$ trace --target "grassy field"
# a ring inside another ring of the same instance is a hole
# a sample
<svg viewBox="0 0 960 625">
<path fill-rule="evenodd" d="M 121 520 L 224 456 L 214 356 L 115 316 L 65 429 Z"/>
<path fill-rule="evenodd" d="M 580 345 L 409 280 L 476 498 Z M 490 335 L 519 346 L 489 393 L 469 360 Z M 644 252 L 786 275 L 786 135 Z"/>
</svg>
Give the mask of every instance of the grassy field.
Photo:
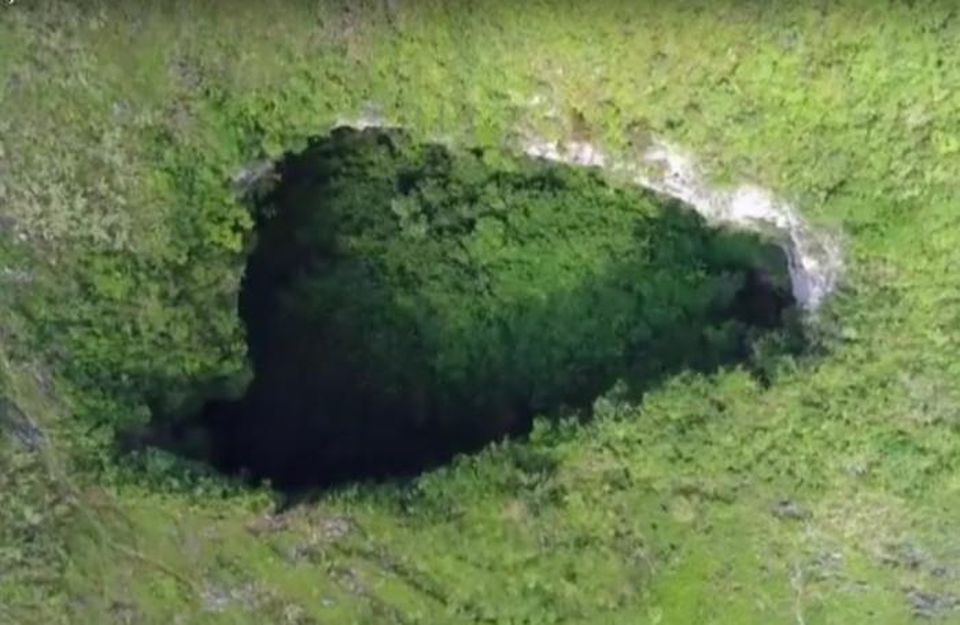
<svg viewBox="0 0 960 625">
<path fill-rule="evenodd" d="M 0 6 L 0 429 L 0 624 L 254 623 L 743 624 L 960 623 L 960 287 L 960 17 L 949 2 L 547 1 L 187 2 L 20 0 Z M 277 512 L 271 494 L 212 477 L 156 452 L 136 464 L 116 459 L 111 442 L 117 430 L 145 421 L 153 397 L 186 407 L 199 391 L 234 385 L 248 370 L 235 302 L 252 221 L 231 180 L 248 164 L 300 147 L 340 121 L 366 117 L 403 125 L 414 138 L 510 154 L 528 136 L 586 139 L 626 159 L 653 134 L 692 150 L 719 183 L 747 180 L 775 189 L 818 225 L 843 232 L 846 265 L 842 289 L 811 324 L 818 353 L 777 362 L 768 386 L 736 367 L 709 376 L 680 374 L 633 403 L 615 388 L 597 400 L 591 423 L 539 424 L 528 441 L 501 443 L 410 482 L 346 487 Z"/>
</svg>

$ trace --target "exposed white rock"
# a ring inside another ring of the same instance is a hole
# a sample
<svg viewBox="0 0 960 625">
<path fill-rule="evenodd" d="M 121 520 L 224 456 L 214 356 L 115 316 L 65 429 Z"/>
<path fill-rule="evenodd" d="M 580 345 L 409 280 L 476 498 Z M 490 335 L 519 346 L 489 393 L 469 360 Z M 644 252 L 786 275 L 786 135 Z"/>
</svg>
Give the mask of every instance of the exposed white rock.
<svg viewBox="0 0 960 625">
<path fill-rule="evenodd" d="M 766 234 L 779 243 L 787 256 L 793 293 L 798 303 L 807 311 L 815 311 L 827 296 L 836 289 L 842 266 L 841 250 L 836 238 L 829 233 L 811 227 L 796 209 L 767 190 L 755 185 L 745 184 L 729 189 L 711 187 L 691 157 L 665 142 L 656 142 L 645 152 L 641 163 L 615 162 L 600 149 L 586 142 L 571 142 L 563 143 L 534 140 L 524 144 L 524 151 L 530 156 L 575 165 L 604 168 L 627 174 L 639 185 L 680 200 L 690 206 L 713 224 L 737 227 Z"/>
<path fill-rule="evenodd" d="M 393 126 L 389 122 L 378 114 L 374 113 L 366 113 L 354 118 L 340 118 L 333 124 L 332 128 L 346 127 L 358 130 L 364 130 L 368 128 L 385 128 Z"/>
</svg>

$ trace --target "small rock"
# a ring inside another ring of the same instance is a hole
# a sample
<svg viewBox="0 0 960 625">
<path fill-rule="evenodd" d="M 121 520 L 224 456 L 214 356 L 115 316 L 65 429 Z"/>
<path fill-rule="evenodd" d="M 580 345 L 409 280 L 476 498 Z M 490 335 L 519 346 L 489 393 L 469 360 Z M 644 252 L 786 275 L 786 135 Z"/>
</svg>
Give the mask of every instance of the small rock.
<svg viewBox="0 0 960 625">
<path fill-rule="evenodd" d="M 292 625 L 298 625 L 307 622 L 307 616 L 303 607 L 295 604 L 289 604 L 283 607 L 283 615 L 284 623 Z"/>
<path fill-rule="evenodd" d="M 349 568 L 339 576 L 339 580 L 343 588 L 352 594 L 360 596 L 363 596 L 367 594 L 367 590 L 360 575 L 356 569 L 352 568 Z"/>
<path fill-rule="evenodd" d="M 260 603 L 260 592 L 253 583 L 248 583 L 238 587 L 229 587 L 218 585 L 209 585 L 202 594 L 204 609 L 209 612 L 217 613 L 225 611 L 228 607 L 236 605 L 248 611 L 254 610 Z"/>
<path fill-rule="evenodd" d="M 35 423 L 20 410 L 16 404 L 6 398 L 0 397 L 0 434 L 6 434 L 13 442 L 26 451 L 35 452 L 45 446 L 46 438 L 44 434 Z"/>
<path fill-rule="evenodd" d="M 313 560 L 324 553 L 316 545 L 308 543 L 295 545 L 286 550 L 283 555 L 288 562 L 295 563 Z"/>
<path fill-rule="evenodd" d="M 0 267 L 0 282 L 4 282 L 10 284 L 28 284 L 34 281 L 34 275 L 24 270 L 7 267 Z"/>
<path fill-rule="evenodd" d="M 929 555 L 923 550 L 917 546 L 911 543 L 900 543 L 887 546 L 881 560 L 885 564 L 891 566 L 900 567 L 912 570 L 917 570 L 925 567 L 930 561 Z"/>
<path fill-rule="evenodd" d="M 255 536 L 259 536 L 265 534 L 271 534 L 286 530 L 289 526 L 289 520 L 286 515 L 278 514 L 267 514 L 246 525 L 246 529 Z"/>
<path fill-rule="evenodd" d="M 110 606 L 110 611 L 114 618 L 114 622 L 120 625 L 133 625 L 142 622 L 142 615 L 138 608 L 132 603 L 121 601 L 114 601 Z"/>
<path fill-rule="evenodd" d="M 791 500 L 784 499 L 777 502 L 772 509 L 772 514 L 779 519 L 788 520 L 804 520 L 810 518 L 810 512 L 795 502 Z"/>
<path fill-rule="evenodd" d="M 122 122 L 130 118 L 131 106 L 125 101 L 119 100 L 114 102 L 111 108 L 111 113 L 116 120 Z"/>
<path fill-rule="evenodd" d="M 273 160 L 261 160 L 252 163 L 235 174 L 232 179 L 235 192 L 242 198 L 250 198 L 270 188 L 279 178 Z"/>
<path fill-rule="evenodd" d="M 922 618 L 935 618 L 945 616 L 947 613 L 960 610 L 960 596 L 937 594 L 920 590 L 915 588 L 911 588 L 906 591 L 906 595 L 915 616 Z"/>
<path fill-rule="evenodd" d="M 868 471 L 867 467 L 864 465 L 859 463 L 855 463 L 848 466 L 847 470 L 850 475 L 854 477 L 862 477 L 866 475 Z"/>
<path fill-rule="evenodd" d="M 352 524 L 349 518 L 343 517 L 328 517 L 320 521 L 319 526 L 323 539 L 327 542 L 334 542 L 343 538 L 352 531 Z"/>
<path fill-rule="evenodd" d="M 811 562 L 811 570 L 814 576 L 820 579 L 825 579 L 839 576 L 843 566 L 843 554 L 840 552 L 825 551 L 818 554 Z"/>
</svg>

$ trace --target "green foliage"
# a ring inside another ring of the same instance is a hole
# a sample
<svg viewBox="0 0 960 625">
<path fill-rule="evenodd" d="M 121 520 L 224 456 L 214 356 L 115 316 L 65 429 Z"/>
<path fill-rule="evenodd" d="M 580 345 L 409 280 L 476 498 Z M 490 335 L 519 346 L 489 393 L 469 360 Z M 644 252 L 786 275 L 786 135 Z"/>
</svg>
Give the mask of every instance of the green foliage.
<svg viewBox="0 0 960 625">
<path fill-rule="evenodd" d="M 71 519 L 72 506 L 61 485 L 39 456 L 5 446 L 0 449 L 0 570 L 5 571 L 0 583 L 0 619 L 2 623 L 27 622 L 34 618 L 50 617 L 63 610 L 65 597 L 59 584 L 62 562 L 67 557 L 66 546 L 61 538 Z"/>
<path fill-rule="evenodd" d="M 339 131 L 283 162 L 278 175 L 283 181 L 260 209 L 263 216 L 241 299 L 256 376 L 248 396 L 209 426 L 236 459 L 225 461 L 274 478 L 308 483 L 330 473 L 347 475 L 358 461 L 388 473 L 395 457 L 416 461 L 489 440 L 503 433 L 524 431 L 534 413 L 551 413 L 563 406 L 583 408 L 621 376 L 628 379 L 635 396 L 664 376 L 681 369 L 708 370 L 747 356 L 753 331 L 736 307 L 748 270 L 765 270 L 786 282 L 786 260 L 773 246 L 747 234 L 726 234 L 709 228 L 684 205 L 662 206 L 651 194 L 606 185 L 596 173 L 533 162 L 514 163 L 511 172 L 490 168 L 479 151 L 460 154 L 435 145 L 414 145 L 400 133 Z"/>
<path fill-rule="evenodd" d="M 12 363 L 0 342 L 0 573 L 0 623 L 43 622 L 64 623 L 65 605 L 68 599 L 63 587 L 61 575 L 69 557 L 67 535 L 76 518 L 76 498 L 64 476 L 60 452 L 52 446 L 53 425 L 45 421 L 51 408 L 50 399 L 44 397 L 37 383 L 37 371 L 23 363 Z"/>
<path fill-rule="evenodd" d="M 807 217 L 844 229 L 847 285 L 813 329 L 831 348 L 819 359 L 764 361 L 768 386 L 738 370 L 674 379 L 637 405 L 623 397 L 602 398 L 592 425 L 541 426 L 533 443 L 498 446 L 404 486 L 357 487 L 267 518 L 259 494 L 201 501 L 189 495 L 140 489 L 122 475 L 83 494 L 82 504 L 105 525 L 107 538 L 90 538 L 73 523 L 24 525 L 24 502 L 50 520 L 59 482 L 4 453 L 0 551 L 28 555 L 0 573 L 0 606 L 24 606 L 0 617 L 14 623 L 477 623 L 900 623 L 954 621 L 960 510 L 956 285 L 958 254 L 957 130 L 960 24 L 949 2 L 566 2 L 323 2 L 175 3 L 20 0 L 0 10 L 0 316 L 5 353 L 31 353 L 57 365 L 56 390 L 66 418 L 41 406 L 29 414 L 62 423 L 126 422 L 146 418 L 145 395 L 181 384 L 182 406 L 205 380 L 234 379 L 244 367 L 240 327 L 233 311 L 244 256 L 236 251 L 247 219 L 228 181 L 242 166 L 325 132 L 336 120 L 373 112 L 408 129 L 414 140 L 492 147 L 484 158 L 503 160 L 523 136 L 570 137 L 574 130 L 612 153 L 628 155 L 653 132 L 694 151 L 718 180 L 749 178 L 793 199 Z M 86 426 L 51 439 L 56 447 L 103 454 L 111 438 Z M 69 542 L 70 566 L 47 556 Z M 20 385 L 2 393 L 25 407 Z M 414 236 L 420 221 L 401 204 Z"/>
</svg>

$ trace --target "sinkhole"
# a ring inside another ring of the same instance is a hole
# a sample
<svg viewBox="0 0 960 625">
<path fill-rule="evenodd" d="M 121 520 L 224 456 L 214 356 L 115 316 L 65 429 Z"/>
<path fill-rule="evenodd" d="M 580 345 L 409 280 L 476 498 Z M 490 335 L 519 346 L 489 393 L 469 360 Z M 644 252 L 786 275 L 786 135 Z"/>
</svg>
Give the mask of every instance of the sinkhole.
<svg viewBox="0 0 960 625">
<path fill-rule="evenodd" d="M 223 470 L 292 490 L 356 480 L 410 475 L 505 436 L 523 436 L 536 416 L 587 415 L 594 400 L 619 380 L 636 397 L 665 378 L 684 370 L 709 371 L 735 362 L 751 363 L 757 342 L 772 333 L 782 335 L 793 308 L 786 259 L 778 246 L 753 234 L 712 228 L 684 205 L 640 189 L 609 183 L 596 171 L 530 159 L 496 160 L 482 150 L 459 150 L 413 142 L 399 130 L 340 128 L 276 164 L 274 187 L 254 201 L 256 232 L 239 299 L 239 313 L 246 327 L 253 379 L 241 399 L 209 399 L 201 413 L 168 427 L 167 445 Z"/>
</svg>

